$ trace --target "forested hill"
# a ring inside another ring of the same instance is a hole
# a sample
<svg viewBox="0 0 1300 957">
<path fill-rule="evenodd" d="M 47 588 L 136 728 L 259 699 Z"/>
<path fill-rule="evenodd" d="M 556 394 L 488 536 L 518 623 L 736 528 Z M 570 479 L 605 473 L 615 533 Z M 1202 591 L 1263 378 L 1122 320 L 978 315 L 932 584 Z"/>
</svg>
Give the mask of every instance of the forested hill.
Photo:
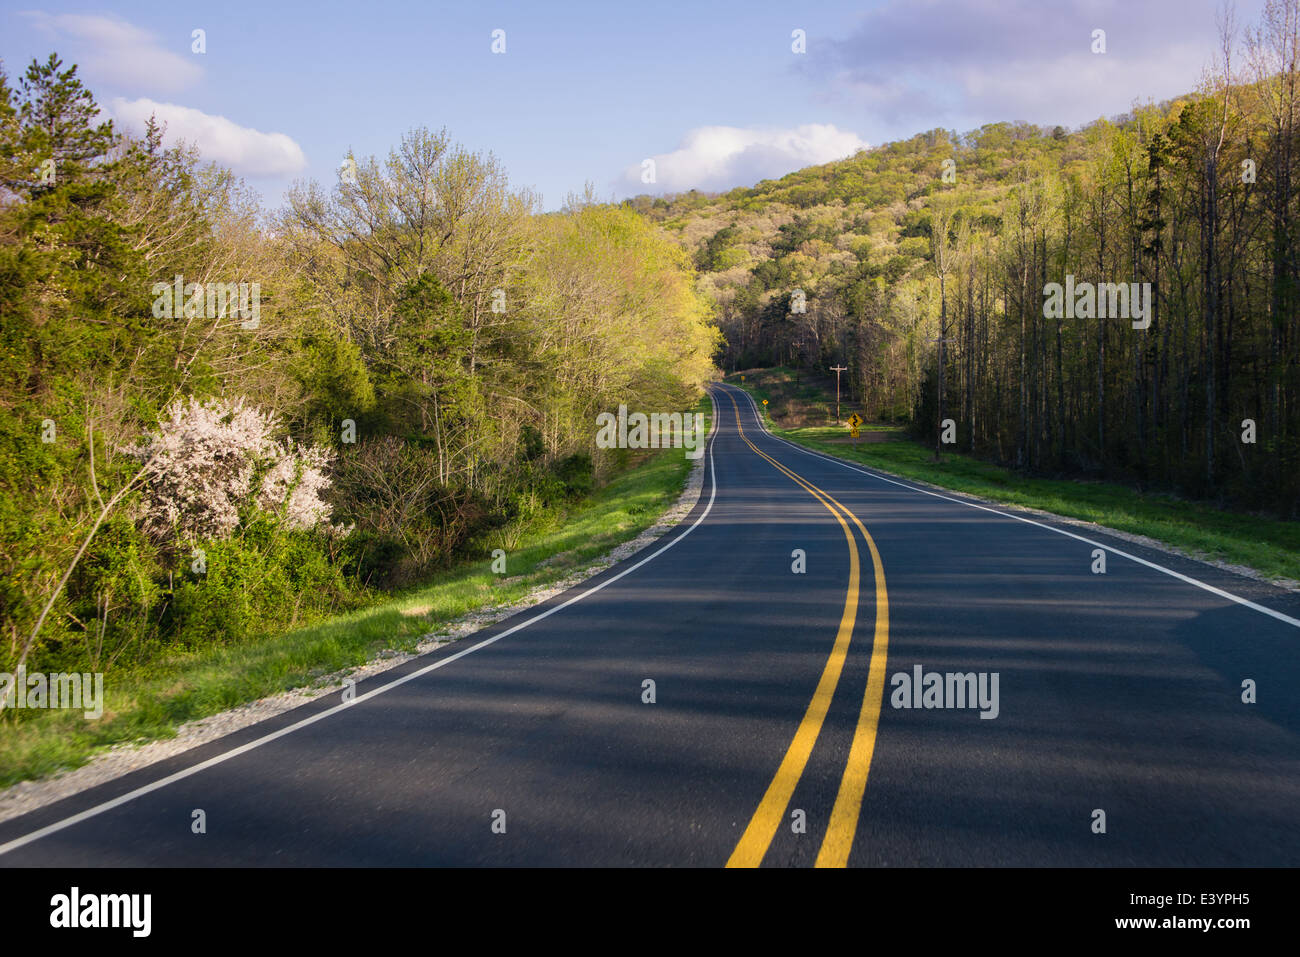
<svg viewBox="0 0 1300 957">
<path fill-rule="evenodd" d="M 911 422 L 932 438 L 941 419 L 954 419 L 958 447 L 1037 471 L 1079 473 L 1150 482 L 1182 492 L 1295 514 L 1300 496 L 1300 329 L 1297 318 L 1297 77 L 1256 51 L 1261 73 L 1249 82 L 1209 83 L 1201 92 L 1072 131 L 998 122 L 962 135 L 940 129 L 724 195 L 687 194 L 667 199 L 636 198 L 628 204 L 675 232 L 695 258 L 728 342 L 723 362 L 728 369 L 781 362 L 816 367 L 847 364 L 847 384 L 871 416 Z M 1068 307 L 1058 318 L 1045 316 L 1045 289 L 1071 283 L 1151 283 L 1149 324 Z M 943 329 L 943 410 L 938 412 L 938 344 Z"/>
</svg>

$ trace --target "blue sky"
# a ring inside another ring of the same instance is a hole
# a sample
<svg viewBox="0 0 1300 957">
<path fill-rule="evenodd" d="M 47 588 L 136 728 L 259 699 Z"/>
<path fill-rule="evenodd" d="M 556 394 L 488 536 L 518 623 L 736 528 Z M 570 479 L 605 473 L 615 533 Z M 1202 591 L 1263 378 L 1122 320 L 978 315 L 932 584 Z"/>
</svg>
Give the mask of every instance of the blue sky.
<svg viewBox="0 0 1300 957">
<path fill-rule="evenodd" d="M 274 207 L 293 179 L 332 182 L 345 153 L 384 155 L 412 126 L 446 127 L 454 141 L 499 156 L 515 184 L 536 188 L 550 210 L 590 180 L 601 198 L 693 188 L 716 189 L 742 185 L 938 126 L 966 130 L 1000 119 L 1072 126 L 1193 88 L 1216 50 L 1215 0 L 874 0 L 870 2 L 553 2 L 522 0 L 477 3 L 249 2 L 44 2 L 40 8 L 7 0 L 0 14 L 0 55 L 12 81 L 28 62 L 53 50 L 75 63 L 105 110 L 131 128 L 153 111 L 210 157 L 235 169 Z M 1255 24 L 1263 0 L 1242 0 L 1236 8 L 1239 24 Z M 656 184 L 644 186 L 639 174 L 647 157 L 656 160 Z M 206 53 L 192 53 L 191 32 L 206 31 Z M 1091 52 L 1094 29 L 1106 30 L 1106 53 Z M 506 53 L 491 53 L 494 29 L 505 30 Z M 806 53 L 791 51 L 796 28 L 806 33 Z"/>
</svg>

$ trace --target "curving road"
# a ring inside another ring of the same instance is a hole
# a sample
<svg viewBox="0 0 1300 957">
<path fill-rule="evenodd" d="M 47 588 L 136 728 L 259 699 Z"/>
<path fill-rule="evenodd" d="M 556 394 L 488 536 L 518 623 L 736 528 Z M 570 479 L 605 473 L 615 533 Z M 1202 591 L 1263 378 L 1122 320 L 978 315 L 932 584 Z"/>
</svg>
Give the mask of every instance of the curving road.
<svg viewBox="0 0 1300 957">
<path fill-rule="evenodd" d="M 1075 526 L 1004 512 L 804 451 L 767 434 L 745 392 L 713 386 L 716 414 L 700 502 L 683 523 L 656 545 L 547 603 L 359 685 L 350 705 L 333 696 L 0 826 L 0 864 L 9 866 L 506 865 L 898 866 L 1300 865 L 1300 596 Z M 206 815 L 206 834 L 191 832 L 194 810 Z M 1256 682 L 1256 703 L 1241 700 L 1246 679 Z M 1096 548 L 1106 552 L 1106 574 L 1094 574 Z"/>
</svg>

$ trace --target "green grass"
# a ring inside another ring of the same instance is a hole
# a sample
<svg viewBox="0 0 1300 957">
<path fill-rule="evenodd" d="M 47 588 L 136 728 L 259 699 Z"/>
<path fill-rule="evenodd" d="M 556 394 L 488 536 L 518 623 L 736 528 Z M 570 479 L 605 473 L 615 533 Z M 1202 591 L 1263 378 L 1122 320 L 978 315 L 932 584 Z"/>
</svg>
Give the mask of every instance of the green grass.
<svg viewBox="0 0 1300 957">
<path fill-rule="evenodd" d="M 489 558 L 445 572 L 426 584 L 367 608 L 259 642 L 168 656 L 134 671 L 109 672 L 105 677 L 104 716 L 87 721 L 79 710 L 11 710 L 0 724 L 0 787 L 84 765 L 99 750 L 125 742 L 145 742 L 174 736 L 177 726 L 277 693 L 320 683 L 325 676 L 366 663 L 386 651 L 412 652 L 425 634 L 437 631 L 469 611 L 516 602 L 537 587 L 554 583 L 652 526 L 681 493 L 692 463 L 678 449 L 651 453 L 563 515 L 552 527 L 527 534 L 507 554 L 506 575 L 493 575 Z M 711 407 L 706 399 L 698 408 L 711 418 Z"/>
<path fill-rule="evenodd" d="M 883 432 L 888 440 L 850 445 L 829 441 L 848 437 L 847 427 L 830 424 L 834 410 L 833 385 L 828 404 L 824 391 L 805 397 L 809 386 L 794 384 L 792 369 L 746 370 L 744 383 L 737 373 L 726 380 L 747 389 L 756 399 L 769 398 L 772 432 L 808 448 L 896 475 L 979 497 L 992 502 L 1032 508 L 1155 539 L 1194 556 L 1246 566 L 1271 579 L 1300 581 L 1300 523 L 1221 509 L 1169 495 L 1145 493 L 1117 483 L 1030 477 L 962 453 L 944 452 L 942 463 L 933 462 L 933 447 L 911 440 L 899 425 L 866 424 L 862 432 Z M 844 402 L 841 415 L 846 419 L 852 407 Z"/>
</svg>

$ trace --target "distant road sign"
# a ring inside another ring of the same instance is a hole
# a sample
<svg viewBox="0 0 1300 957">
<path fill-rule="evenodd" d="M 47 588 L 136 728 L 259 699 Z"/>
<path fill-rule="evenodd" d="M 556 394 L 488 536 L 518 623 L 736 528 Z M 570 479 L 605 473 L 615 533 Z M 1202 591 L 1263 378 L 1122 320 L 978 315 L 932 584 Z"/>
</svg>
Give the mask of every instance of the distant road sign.
<svg viewBox="0 0 1300 957">
<path fill-rule="evenodd" d="M 856 431 L 863 422 L 864 421 L 858 413 L 854 412 L 850 416 L 848 420 L 850 427 Z"/>
<path fill-rule="evenodd" d="M 859 437 L 859 429 L 855 427 L 850 430 L 851 437 L 855 439 Z"/>
<path fill-rule="evenodd" d="M 764 406 L 768 405 L 768 400 L 763 398 L 762 403 Z"/>
</svg>

